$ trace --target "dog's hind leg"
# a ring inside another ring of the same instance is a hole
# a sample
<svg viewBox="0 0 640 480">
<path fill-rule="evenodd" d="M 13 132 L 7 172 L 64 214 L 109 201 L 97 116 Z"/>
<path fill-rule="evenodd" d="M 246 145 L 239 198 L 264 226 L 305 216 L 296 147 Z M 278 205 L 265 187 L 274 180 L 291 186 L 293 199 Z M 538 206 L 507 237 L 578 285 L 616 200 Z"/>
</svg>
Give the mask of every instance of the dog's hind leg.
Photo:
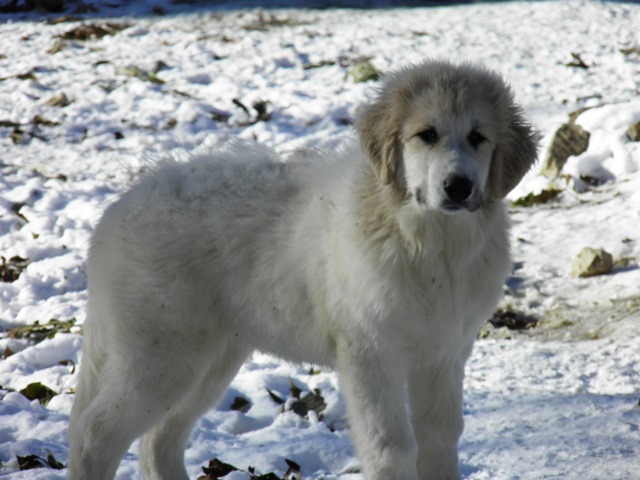
<svg viewBox="0 0 640 480">
<path fill-rule="evenodd" d="M 74 407 L 74 418 L 70 435 L 71 449 L 69 461 L 69 474 L 71 480 L 106 480 L 114 477 L 120 461 L 135 438 L 151 425 L 153 419 L 151 415 L 142 413 L 143 400 L 138 398 L 133 379 L 128 381 L 122 367 L 107 362 L 98 373 L 97 378 L 99 385 L 91 398 L 86 397 L 82 398 L 82 406 Z"/>
<path fill-rule="evenodd" d="M 115 466 L 105 469 L 92 467 L 92 462 L 86 458 L 86 452 L 91 450 L 86 448 L 87 443 L 86 438 L 92 434 L 86 430 L 100 431 L 100 422 L 88 421 L 89 417 L 98 419 L 99 415 L 95 415 L 90 411 L 96 409 L 101 400 L 95 398 L 104 395 L 101 391 L 105 390 L 103 383 L 109 375 L 108 368 L 107 353 L 99 343 L 91 342 L 94 336 L 85 336 L 81 360 L 81 367 L 79 373 L 79 378 L 69 423 L 68 434 L 70 445 L 69 467 L 71 479 L 110 478 L 107 472 L 115 469 L 121 456 L 114 452 Z M 104 454 L 103 460 L 110 456 L 108 449 Z M 96 473 L 96 470 L 101 470 L 105 473 Z M 85 322 L 86 329 L 90 322 Z"/>
<path fill-rule="evenodd" d="M 156 426 L 143 437 L 140 446 L 140 460 L 142 469 L 146 479 L 151 480 L 175 480 L 188 479 L 187 473 L 184 466 L 184 452 L 188 438 L 194 424 L 200 416 L 216 403 L 231 381 L 246 358 L 246 351 L 234 350 L 215 355 L 215 361 L 200 383 L 196 383 L 179 405 Z"/>
<path fill-rule="evenodd" d="M 104 362 L 104 353 L 97 348 L 89 350 L 85 342 L 82 357 L 82 367 L 79 373 L 79 379 L 71 412 L 68 432 L 70 443 L 73 445 L 78 443 L 74 438 L 80 434 L 78 427 L 78 420 L 95 396 L 98 390 L 98 378 L 100 374 L 101 367 Z"/>
<path fill-rule="evenodd" d="M 99 371 L 96 380 L 97 390 L 83 410 L 77 413 L 71 437 L 71 452 L 69 466 L 71 480 L 113 480 L 121 459 L 133 441 L 159 421 L 182 400 L 186 392 L 191 391 L 201 378 L 199 365 L 206 359 L 204 352 L 190 352 L 187 358 L 169 354 L 168 345 L 161 345 L 152 349 L 135 352 L 111 351 Z"/>
</svg>

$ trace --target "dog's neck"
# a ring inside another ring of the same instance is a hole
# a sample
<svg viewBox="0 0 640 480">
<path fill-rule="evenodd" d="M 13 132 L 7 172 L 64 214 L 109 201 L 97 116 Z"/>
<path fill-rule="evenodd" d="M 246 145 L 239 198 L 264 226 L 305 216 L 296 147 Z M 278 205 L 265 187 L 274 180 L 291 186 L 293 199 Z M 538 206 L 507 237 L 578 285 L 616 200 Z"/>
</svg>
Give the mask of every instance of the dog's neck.
<svg viewBox="0 0 640 480">
<path fill-rule="evenodd" d="M 501 202 L 487 202 L 477 211 L 452 214 L 431 210 L 426 210 L 412 203 L 411 198 L 406 192 L 394 185 L 383 184 L 373 170 L 369 170 L 361 179 L 356 192 L 355 205 L 358 228 L 373 247 L 398 252 L 394 247 L 400 244 L 406 255 L 410 258 L 422 257 L 427 251 L 431 253 L 445 250 L 445 245 L 436 245 L 446 240 L 463 246 L 473 242 L 478 228 L 482 228 L 505 211 Z"/>
</svg>

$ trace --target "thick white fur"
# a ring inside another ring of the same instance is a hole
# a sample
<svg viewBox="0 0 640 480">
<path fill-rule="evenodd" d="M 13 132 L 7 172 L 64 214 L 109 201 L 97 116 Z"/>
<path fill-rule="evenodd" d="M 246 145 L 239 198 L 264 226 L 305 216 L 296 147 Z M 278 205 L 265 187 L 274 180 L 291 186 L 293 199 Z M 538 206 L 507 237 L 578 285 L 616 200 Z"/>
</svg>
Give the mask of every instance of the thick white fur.
<svg viewBox="0 0 640 480">
<path fill-rule="evenodd" d="M 79 383 L 70 426 L 72 480 L 113 479 L 119 462 L 133 440 L 144 434 L 140 451 L 142 470 L 148 479 L 187 479 L 182 456 L 193 423 L 219 398 L 244 360 L 255 349 L 289 359 L 333 366 L 339 373 L 353 439 L 367 480 L 458 479 L 457 443 L 463 427 L 462 392 L 464 366 L 480 326 L 493 312 L 510 268 L 507 218 L 501 200 L 535 160 L 535 135 L 524 122 L 508 88 L 496 75 L 477 67 L 427 61 L 390 75 L 372 103 L 364 107 L 358 124 L 360 142 L 341 152 L 303 151 L 284 161 L 266 147 L 238 141 L 184 163 L 169 162 L 160 166 L 108 208 L 94 234 L 88 266 L 89 299 Z M 462 174 L 473 183 L 473 193 L 449 209 L 442 184 L 450 174 Z M 439 141 L 425 143 L 418 134 L 426 128 L 437 128 Z M 469 131 L 480 128 L 482 143 L 469 146 Z"/>
</svg>

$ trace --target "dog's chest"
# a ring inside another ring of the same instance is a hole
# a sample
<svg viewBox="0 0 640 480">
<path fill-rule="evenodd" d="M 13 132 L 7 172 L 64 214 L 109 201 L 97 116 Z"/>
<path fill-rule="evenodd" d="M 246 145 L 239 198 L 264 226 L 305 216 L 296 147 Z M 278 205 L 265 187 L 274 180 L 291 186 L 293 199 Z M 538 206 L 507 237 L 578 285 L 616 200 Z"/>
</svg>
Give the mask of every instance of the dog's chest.
<svg viewBox="0 0 640 480">
<path fill-rule="evenodd" d="M 388 283 L 396 286 L 393 294 L 389 296 L 389 321 L 398 335 L 404 335 L 409 343 L 420 349 L 427 348 L 432 351 L 437 350 L 446 354 L 447 350 L 472 341 L 483 323 L 489 319 L 502 293 L 502 287 L 510 269 L 510 257 L 507 245 L 506 232 L 497 232 L 494 238 L 489 237 L 479 242 L 477 238 L 465 246 L 458 237 L 456 245 L 447 244 L 435 245 L 420 258 L 402 265 Z"/>
</svg>

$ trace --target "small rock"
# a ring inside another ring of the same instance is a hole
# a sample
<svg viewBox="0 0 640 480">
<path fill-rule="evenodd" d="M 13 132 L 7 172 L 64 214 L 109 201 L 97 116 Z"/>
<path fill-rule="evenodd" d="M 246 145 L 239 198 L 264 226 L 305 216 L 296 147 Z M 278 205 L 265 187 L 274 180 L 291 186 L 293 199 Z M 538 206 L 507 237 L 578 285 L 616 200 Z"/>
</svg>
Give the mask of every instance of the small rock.
<svg viewBox="0 0 640 480">
<path fill-rule="evenodd" d="M 45 103 L 46 106 L 53 107 L 58 107 L 60 108 L 68 106 L 71 102 L 64 92 L 55 95 L 48 99 Z"/>
<path fill-rule="evenodd" d="M 613 258 L 611 254 L 602 249 L 596 249 L 589 247 L 585 247 L 578 255 L 573 262 L 571 274 L 575 277 L 589 277 L 608 273 L 612 271 L 613 267 Z"/>
<path fill-rule="evenodd" d="M 640 140 L 640 121 L 636 121 L 627 129 L 626 134 L 627 138 L 631 141 L 635 142 L 639 142 Z"/>
<path fill-rule="evenodd" d="M 571 122 L 563 125 L 556 131 L 547 152 L 541 171 L 543 175 L 553 178 L 558 176 L 569 157 L 578 155 L 586 151 L 589 145 L 590 133 L 576 124 Z"/>
<path fill-rule="evenodd" d="M 52 55 L 58 53 L 67 47 L 66 43 L 62 41 L 56 41 L 46 52 L 47 54 L 51 54 Z"/>
<path fill-rule="evenodd" d="M 365 82 L 378 80 L 381 76 L 381 72 L 374 66 L 368 62 L 360 62 L 355 65 L 349 72 L 349 76 L 353 79 L 355 83 L 361 83 Z"/>
<path fill-rule="evenodd" d="M 640 46 L 631 46 L 633 47 L 624 48 L 620 48 L 619 50 L 623 55 L 627 56 L 636 55 L 640 55 Z"/>
</svg>

